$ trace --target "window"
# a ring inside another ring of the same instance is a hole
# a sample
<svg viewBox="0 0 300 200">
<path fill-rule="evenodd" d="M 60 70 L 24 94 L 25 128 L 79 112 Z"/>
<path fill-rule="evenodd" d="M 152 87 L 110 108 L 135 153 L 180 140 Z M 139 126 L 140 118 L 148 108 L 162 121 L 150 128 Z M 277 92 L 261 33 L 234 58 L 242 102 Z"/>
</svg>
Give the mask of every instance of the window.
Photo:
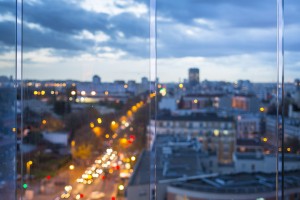
<svg viewBox="0 0 300 200">
<path fill-rule="evenodd" d="M 254 0 L 249 1 L 209 0 L 195 1 L 129 0 L 97 1 L 83 0 L 79 2 L 62 0 L 44 1 L 40 0 L 18 1 L 1 0 L 0 5 L 0 144 L 2 150 L 0 156 L 0 185 L 1 197 L 7 199 L 40 199 L 41 195 L 50 196 L 51 190 L 61 198 L 115 198 L 107 194 L 114 194 L 131 199 L 144 198 L 161 199 L 172 198 L 192 199 L 188 194 L 194 193 L 200 199 L 205 197 L 203 191 L 211 191 L 211 195 L 224 193 L 223 199 L 231 199 L 225 195 L 240 193 L 242 200 L 251 191 L 259 191 L 279 186 L 280 192 L 269 189 L 267 197 L 258 196 L 262 193 L 258 192 L 256 199 L 274 198 L 288 195 L 298 197 L 299 181 L 291 177 L 300 177 L 299 160 L 300 88 L 298 71 L 299 59 L 298 36 L 300 32 L 299 15 L 300 3 L 295 0 L 285 1 L 285 13 L 283 21 L 283 0 L 269 2 Z M 98 191 L 99 182 L 109 182 L 114 186 Z M 89 184 L 92 192 L 84 189 L 78 194 L 74 187 Z M 229 183 L 238 180 L 238 189 Z M 211 101 L 216 99 L 219 106 L 215 106 Z M 240 152 L 235 151 L 241 146 L 245 149 Z M 285 187 L 285 181 L 293 186 Z M 208 175 L 205 167 L 210 166 Z M 250 181 L 258 184 L 247 185 Z"/>
</svg>

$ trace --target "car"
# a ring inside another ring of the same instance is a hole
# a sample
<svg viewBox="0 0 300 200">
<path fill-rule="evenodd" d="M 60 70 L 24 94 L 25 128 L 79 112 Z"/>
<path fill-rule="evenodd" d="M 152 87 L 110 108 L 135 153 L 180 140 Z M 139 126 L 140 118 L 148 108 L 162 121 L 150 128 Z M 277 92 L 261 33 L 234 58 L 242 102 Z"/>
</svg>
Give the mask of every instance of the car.
<svg viewBox="0 0 300 200">
<path fill-rule="evenodd" d="M 62 198 L 60 199 L 68 199 L 70 197 L 70 193 L 65 191 L 66 192 L 62 193 L 60 197 Z"/>
<path fill-rule="evenodd" d="M 90 199 L 100 199 L 106 196 L 105 195 L 103 192 L 101 192 L 97 191 L 93 191 L 90 196 Z"/>
</svg>

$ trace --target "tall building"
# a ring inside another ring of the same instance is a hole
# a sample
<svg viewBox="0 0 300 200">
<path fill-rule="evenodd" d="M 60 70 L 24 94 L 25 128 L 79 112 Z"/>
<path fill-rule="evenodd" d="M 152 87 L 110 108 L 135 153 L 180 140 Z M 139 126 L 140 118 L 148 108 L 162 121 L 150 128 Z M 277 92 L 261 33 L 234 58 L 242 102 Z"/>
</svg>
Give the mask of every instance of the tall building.
<svg viewBox="0 0 300 200">
<path fill-rule="evenodd" d="M 190 68 L 189 71 L 189 82 L 190 86 L 194 86 L 198 84 L 199 84 L 200 78 L 198 77 L 200 77 L 199 73 L 199 69 L 197 68 Z"/>
<path fill-rule="evenodd" d="M 94 74 L 92 81 L 94 86 L 95 85 L 99 85 L 101 82 L 101 78 L 99 76 L 95 75 Z"/>
</svg>

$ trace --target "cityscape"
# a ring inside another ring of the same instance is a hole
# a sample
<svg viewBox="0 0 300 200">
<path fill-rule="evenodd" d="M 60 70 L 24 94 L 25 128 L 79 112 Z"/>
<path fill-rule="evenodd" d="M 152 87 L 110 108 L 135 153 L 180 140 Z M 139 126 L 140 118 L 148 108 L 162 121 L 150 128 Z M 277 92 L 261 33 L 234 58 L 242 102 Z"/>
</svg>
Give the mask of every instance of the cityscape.
<svg viewBox="0 0 300 200">
<path fill-rule="evenodd" d="M 23 123 L 23 131 L 20 125 L 15 126 L 9 117 L 5 117 L 5 112 L 14 108 L 13 101 L 2 97 L 1 104 L 5 105 L 1 112 L 2 131 L 1 138 L 2 160 L 10 160 L 14 154 L 12 132 L 17 135 L 17 196 L 26 199 L 183 199 L 275 199 L 276 193 L 275 172 L 285 170 L 285 196 L 295 199 L 299 198 L 300 174 L 300 139 L 299 135 L 300 121 L 300 80 L 296 79 L 293 84 L 285 84 L 285 104 L 278 112 L 285 116 L 284 149 L 281 149 L 281 137 L 277 138 L 276 83 L 253 83 L 248 80 L 240 80 L 233 82 L 200 80 L 200 68 L 189 68 L 185 81 L 176 83 L 162 83 L 142 77 L 140 82 L 119 80 L 112 82 L 102 82 L 98 75 L 94 75 L 90 81 L 24 80 L 17 90 L 23 87 L 24 96 L 23 105 L 19 99 L 16 104 L 17 124 Z M 2 194 L 10 195 L 8 177 L 12 170 L 9 162 L 2 162 L 1 186 Z M 15 85 L 10 78 L 1 76 L 1 95 L 9 94 Z M 278 150 L 276 141 L 280 141 Z M 285 157 L 280 157 L 283 150 Z"/>
<path fill-rule="evenodd" d="M 143 0 L 0 0 L 0 200 L 92 200 L 96 199 L 113 200 L 300 200 L 300 79 L 299 68 L 300 2 L 296 0 L 282 1 L 195 0 L 173 1 Z"/>
</svg>

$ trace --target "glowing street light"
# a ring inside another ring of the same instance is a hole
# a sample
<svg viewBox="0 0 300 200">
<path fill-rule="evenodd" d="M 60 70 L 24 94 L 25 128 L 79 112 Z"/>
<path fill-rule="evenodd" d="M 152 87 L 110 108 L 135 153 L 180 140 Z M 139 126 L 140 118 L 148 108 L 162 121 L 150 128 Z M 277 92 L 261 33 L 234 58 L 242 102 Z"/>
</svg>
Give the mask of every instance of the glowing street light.
<svg viewBox="0 0 300 200">
<path fill-rule="evenodd" d="M 93 122 L 90 123 L 90 128 L 94 128 L 95 126 Z"/>
<path fill-rule="evenodd" d="M 135 161 L 136 159 L 135 155 L 134 157 L 133 155 L 131 158 L 131 161 Z"/>
<path fill-rule="evenodd" d="M 33 163 L 31 160 L 27 162 L 26 165 L 26 169 L 28 177 L 30 177 L 30 170 L 31 166 Z"/>
<path fill-rule="evenodd" d="M 124 189 L 124 184 L 123 186 L 122 184 L 118 186 L 118 189 L 121 191 L 125 190 Z"/>
<path fill-rule="evenodd" d="M 69 167 L 70 170 L 74 170 L 75 168 L 75 167 L 72 163 Z"/>
</svg>

